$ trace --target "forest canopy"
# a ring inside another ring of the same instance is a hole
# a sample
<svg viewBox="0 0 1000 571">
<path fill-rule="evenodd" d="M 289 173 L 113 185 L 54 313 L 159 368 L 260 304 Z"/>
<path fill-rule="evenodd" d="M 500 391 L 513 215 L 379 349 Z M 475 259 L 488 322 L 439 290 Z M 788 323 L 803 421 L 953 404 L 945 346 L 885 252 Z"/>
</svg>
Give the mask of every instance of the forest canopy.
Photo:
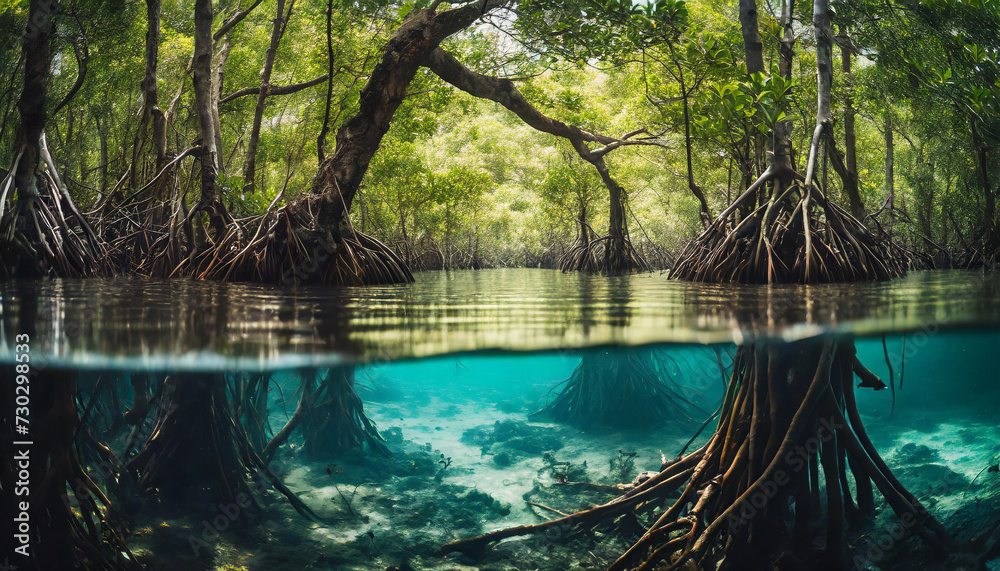
<svg viewBox="0 0 1000 571">
<path fill-rule="evenodd" d="M 64 222 L 81 239 L 80 262 L 41 263 L 42 274 L 63 263 L 83 274 L 116 271 L 267 281 L 289 276 L 315 246 L 296 232 L 323 220 L 337 244 L 347 228 L 358 236 L 351 252 L 373 251 L 378 276 L 363 281 L 404 281 L 409 270 L 525 266 L 604 271 L 671 267 L 682 247 L 761 175 L 773 153 L 768 133 L 783 124 L 791 126 L 791 158 L 798 167 L 807 161 L 816 114 L 817 70 L 811 3 L 759 6 L 760 65 L 747 60 L 738 2 L 707 0 L 623 0 L 432 2 L 286 0 L 8 1 L 0 6 L 0 27 L 8 31 L 0 48 L 0 154 L 11 171 L 2 198 L 8 218 L 14 210 L 16 167 L 33 116 L 45 147 L 39 164 L 94 232 Z M 1000 126 L 1000 3 L 995 0 L 850 0 L 832 4 L 833 57 L 830 143 L 824 145 L 816 178 L 854 217 L 896 241 L 915 267 L 980 265 L 996 261 Z M 430 43 L 411 54 L 392 51 L 419 25 Z M 351 130 L 363 131 L 369 147 L 355 157 L 344 143 Z M 45 15 L 44 55 L 31 46 L 33 22 Z M 277 243 L 301 241 L 300 253 L 276 254 Z M 341 198 L 323 203 L 321 189 L 335 187 Z M 273 268 L 260 268 L 260 260 L 274 257 Z"/>
</svg>

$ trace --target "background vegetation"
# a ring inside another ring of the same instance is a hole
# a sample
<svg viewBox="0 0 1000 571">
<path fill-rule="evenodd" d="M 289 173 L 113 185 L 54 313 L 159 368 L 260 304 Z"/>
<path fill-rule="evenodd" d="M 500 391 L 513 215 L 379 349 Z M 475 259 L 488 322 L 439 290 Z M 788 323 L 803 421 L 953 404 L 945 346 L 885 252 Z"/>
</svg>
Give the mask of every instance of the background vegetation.
<svg viewBox="0 0 1000 571">
<path fill-rule="evenodd" d="M 797 47 L 791 79 L 746 75 L 736 3 L 711 0 L 653 3 L 531 0 L 499 12 L 446 41 L 446 48 L 469 67 L 488 75 L 512 78 L 525 97 L 544 114 L 612 137 L 641 128 L 657 135 L 658 145 L 625 147 L 607 155 L 608 167 L 627 192 L 627 214 L 633 243 L 653 265 L 665 266 L 701 225 L 696 187 L 714 217 L 741 191 L 742 138 L 784 119 L 793 120 L 796 157 L 807 151 L 815 110 L 815 60 L 812 52 L 811 3 L 796 4 L 792 29 Z M 852 0 L 835 4 L 839 49 L 834 81 L 837 148 L 851 150 L 843 129 L 848 113 L 854 117 L 856 170 L 860 197 L 868 214 L 909 248 L 932 256 L 938 265 L 957 263 L 986 247 L 995 228 L 998 187 L 1000 6 L 996 0 Z M 388 243 L 412 269 L 521 265 L 553 267 L 581 235 L 580 209 L 593 232 L 603 235 L 608 223 L 608 194 L 596 172 L 564 140 L 534 130 L 500 105 L 458 91 L 422 68 L 367 173 L 351 214 L 353 226 Z M 286 23 L 274 58 L 271 87 L 298 86 L 293 92 L 268 95 L 263 111 L 253 182 L 244 179 L 259 85 L 279 0 L 223 0 L 215 4 L 215 30 L 249 8 L 248 16 L 215 40 L 213 61 L 221 143 L 219 183 L 223 201 L 238 219 L 307 194 L 321 154 L 332 153 L 334 132 L 357 111 L 358 95 L 387 41 L 415 4 L 369 0 L 285 0 Z M 122 0 L 63 1 L 55 18 L 46 135 L 64 182 L 83 210 L 94 209 L 107 194 L 139 186 L 156 174 L 141 88 L 145 65 L 146 4 Z M 199 130 L 189 67 L 193 50 L 193 0 L 163 0 L 157 75 L 158 104 L 167 116 L 167 150 L 175 154 L 197 142 Z M 0 6 L 0 76 L 0 156 L 13 158 L 23 62 L 20 41 L 28 12 L 27 0 L 2 0 Z M 765 65 L 778 67 L 781 29 L 777 7 L 760 5 Z M 198 200 L 197 169 L 192 164 L 180 171 L 189 204 Z M 844 184 L 831 165 L 826 176 L 836 198 L 845 205 Z M 854 61 L 850 73 L 840 65 L 846 56 Z"/>
</svg>

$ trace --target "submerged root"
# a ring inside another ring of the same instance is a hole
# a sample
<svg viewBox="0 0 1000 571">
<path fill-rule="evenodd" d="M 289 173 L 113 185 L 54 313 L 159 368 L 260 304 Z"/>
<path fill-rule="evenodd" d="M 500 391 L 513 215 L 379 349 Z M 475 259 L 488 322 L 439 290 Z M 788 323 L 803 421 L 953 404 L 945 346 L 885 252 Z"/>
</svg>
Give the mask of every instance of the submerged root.
<svg viewBox="0 0 1000 571">
<path fill-rule="evenodd" d="M 678 367 L 662 352 L 650 349 L 612 349 L 598 354 L 586 353 L 570 378 L 560 384 L 563 388 L 556 398 L 532 416 L 543 416 L 580 427 L 604 426 L 633 427 L 651 426 L 656 423 L 671 422 L 687 426 L 695 423 L 691 415 L 696 408 L 681 392 L 676 381 Z"/>
<path fill-rule="evenodd" d="M 330 368 L 320 380 L 316 371 L 310 371 L 302 377 L 299 390 L 300 396 L 297 407 L 284 426 L 266 445 L 261 455 L 265 463 L 270 463 L 277 451 L 295 431 L 301 429 L 305 453 L 314 458 L 324 458 L 338 455 L 349 450 L 361 450 L 366 446 L 370 451 L 382 456 L 391 456 L 384 438 L 380 435 L 374 422 L 365 414 L 362 401 L 355 391 L 355 365 Z"/>
<path fill-rule="evenodd" d="M 0 476 L 0 489 L 11 492 L 0 495 L 4 513 L 12 515 L 2 529 L 8 539 L 25 532 L 17 529 L 13 519 L 20 511 L 16 506 L 26 497 L 12 493 L 18 488 L 19 472 L 29 470 L 31 515 L 26 544 L 31 556 L 17 559 L 17 566 L 29 570 L 71 569 L 75 567 L 106 571 L 134 570 L 142 568 L 125 543 L 127 532 L 124 521 L 104 492 L 83 467 L 78 451 L 86 447 L 77 439 L 90 434 L 81 425 L 75 404 L 72 374 L 66 371 L 48 370 L 35 379 L 31 393 L 31 447 L 16 451 L 30 450 L 30 467 L 20 465 L 14 454 L 6 454 Z M 11 389 L 0 395 L 0 433 L 6 444 L 27 438 L 17 431 L 15 426 L 24 424 L 15 417 L 25 414 L 14 407 L 14 375 L 0 374 L 3 385 Z"/>
<path fill-rule="evenodd" d="M 854 342 L 828 340 L 821 344 L 811 340 L 788 346 L 766 345 L 740 347 L 715 432 L 702 448 L 664 465 L 657 475 L 634 484 L 625 494 L 605 504 L 548 522 L 506 529 L 446 544 L 443 551 L 477 552 L 491 542 L 555 528 L 591 528 L 626 515 L 635 519 L 678 490 L 681 496 L 652 516 L 639 540 L 611 566 L 612 570 L 632 569 L 743 568 L 769 568 L 780 553 L 789 552 L 801 560 L 820 560 L 838 569 L 845 561 L 847 526 L 872 520 L 875 512 L 874 492 L 876 488 L 896 514 L 907 523 L 907 529 L 933 548 L 946 549 L 951 543 L 944 529 L 899 482 L 876 451 L 863 426 L 854 396 L 854 375 L 871 375 L 856 358 Z M 826 539 L 817 548 L 811 540 L 819 528 Z"/>
<path fill-rule="evenodd" d="M 816 184 L 806 185 L 800 174 L 789 173 L 790 183 L 786 185 L 770 169 L 681 252 L 670 277 L 714 283 L 819 283 L 887 280 L 904 274 L 907 262 L 902 251 L 868 229 L 848 212 L 829 200 Z M 775 182 L 775 188 L 768 201 L 756 206 L 757 189 L 767 182 Z M 740 207 L 746 203 L 751 205 L 749 214 L 741 216 Z"/>
<path fill-rule="evenodd" d="M 135 478 L 139 494 L 157 494 L 168 498 L 235 502 L 255 501 L 254 491 L 265 488 L 264 479 L 288 499 L 294 509 L 306 518 L 319 521 L 319 517 L 282 483 L 267 467 L 249 440 L 244 428 L 233 415 L 227 398 L 226 381 L 224 375 L 193 373 L 163 381 L 162 396 L 158 400 L 151 435 L 128 463 L 127 469 Z"/>
<path fill-rule="evenodd" d="M 642 272 L 651 271 L 651 267 L 641 254 L 636 250 L 628 236 L 607 235 L 578 244 L 564 254 L 559 261 L 559 266 L 562 272 L 575 271 L 611 275 L 624 274 L 638 271 Z"/>
<path fill-rule="evenodd" d="M 355 366 L 330 368 L 321 380 L 311 376 L 303 379 L 303 395 L 312 404 L 305 410 L 302 420 L 302 428 L 305 452 L 314 458 L 336 455 L 344 451 L 361 449 L 366 445 L 370 451 L 383 456 L 390 456 L 389 451 L 374 422 L 365 414 L 362 401 L 355 391 Z"/>
</svg>

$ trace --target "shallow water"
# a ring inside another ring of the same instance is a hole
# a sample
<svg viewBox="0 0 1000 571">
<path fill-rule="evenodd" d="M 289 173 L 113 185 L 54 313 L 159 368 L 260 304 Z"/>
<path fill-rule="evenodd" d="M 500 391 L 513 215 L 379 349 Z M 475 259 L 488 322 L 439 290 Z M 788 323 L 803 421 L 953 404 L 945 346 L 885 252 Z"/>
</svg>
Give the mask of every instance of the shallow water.
<svg viewBox="0 0 1000 571">
<path fill-rule="evenodd" d="M 769 286 L 697 284 L 672 280 L 659 273 L 606 277 L 537 269 L 493 270 L 419 273 L 415 284 L 363 288 L 285 287 L 175 280 L 99 279 L 0 283 L 0 361 L 11 356 L 14 334 L 30 332 L 34 351 L 67 366 L 102 366 L 259 369 L 398 359 L 483 350 L 535 351 L 617 344 L 740 342 L 752 338 L 800 339 L 828 331 L 866 335 L 934 328 L 980 327 L 1000 324 L 1000 274 L 963 271 L 924 271 L 887 283 Z"/>
<path fill-rule="evenodd" d="M 568 275 L 541 269 L 419 274 L 415 285 L 364 289 L 278 288 L 179 281 L 89 280 L 0 284 L 0 354 L 10 359 L 15 334 L 30 330 L 33 353 L 43 369 L 72 368 L 83 387 L 102 379 L 119 379 L 123 403 L 133 399 L 126 380 L 145 373 L 157 380 L 209 371 L 237 387 L 251 372 L 264 371 L 269 378 L 267 436 L 278 432 L 294 413 L 302 380 L 341 367 L 354 372 L 357 393 L 392 456 L 380 457 L 368 448 L 316 457 L 297 431 L 279 451 L 270 468 L 323 520 L 320 524 L 301 517 L 270 487 L 258 491 L 263 513 L 216 524 L 225 507 L 206 500 L 196 510 L 146 499 L 130 507 L 134 535 L 129 542 L 136 555 L 165 569 L 590 569 L 607 567 L 636 537 L 603 529 L 588 537 L 545 535 L 504 541 L 475 556 L 436 553 L 441 544 L 500 528 L 537 523 L 609 500 L 619 493 L 612 489 L 676 456 L 720 403 L 738 343 L 791 343 L 814 336 L 856 338 L 858 358 L 892 388 L 858 391 L 859 409 L 874 443 L 898 478 L 957 538 L 968 539 L 1000 516 L 1000 472 L 988 470 L 1000 461 L 1000 276 L 967 272 L 920 272 L 888 284 L 772 287 L 711 286 L 673 282 L 657 274 L 612 278 Z M 654 355 L 661 378 L 688 401 L 683 414 L 652 424 L 618 422 L 578 425 L 535 413 L 556 399 L 580 364 L 609 356 Z M 908 553 L 920 543 L 893 542 L 889 550 L 878 546 L 895 518 L 879 495 L 876 527 L 851 537 L 850 547 L 866 568 L 914 568 Z M 108 417 L 94 415 L 94 428 L 116 452 L 125 450 L 125 438 Z M 949 569 L 949 563 L 919 561 L 927 569 Z M 711 425 L 693 444 L 706 441 Z"/>
</svg>

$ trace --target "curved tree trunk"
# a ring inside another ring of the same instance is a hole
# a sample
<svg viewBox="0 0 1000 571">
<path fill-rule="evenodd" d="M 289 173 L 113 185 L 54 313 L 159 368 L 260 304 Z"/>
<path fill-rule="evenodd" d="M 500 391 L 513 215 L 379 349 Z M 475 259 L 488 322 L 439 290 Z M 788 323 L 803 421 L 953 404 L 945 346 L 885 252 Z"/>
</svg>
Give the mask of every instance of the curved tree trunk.
<svg viewBox="0 0 1000 571">
<path fill-rule="evenodd" d="M 693 153 L 690 120 L 689 100 L 690 94 L 686 88 L 683 69 L 678 62 L 678 73 L 677 77 L 679 82 L 683 106 L 684 132 L 686 157 L 687 181 L 689 189 L 699 202 L 700 214 L 703 226 L 707 226 L 712 219 L 711 214 L 704 192 L 700 186 L 696 184 L 694 177 L 692 153 Z"/>
<path fill-rule="evenodd" d="M 389 128 L 392 117 L 406 95 L 407 88 L 426 58 L 447 37 L 469 26 L 487 12 L 506 4 L 508 0 L 481 0 L 439 13 L 435 10 L 439 3 L 435 2 L 431 8 L 414 11 L 400 26 L 384 48 L 382 58 L 373 70 L 360 95 L 358 112 L 337 131 L 335 152 L 321 163 L 313 184 L 313 192 L 324 197 L 318 220 L 320 227 L 338 236 L 349 232 L 348 213 L 371 160 Z"/>
<path fill-rule="evenodd" d="M 327 59 L 328 72 L 327 75 L 328 80 L 327 84 L 324 117 L 322 127 L 317 138 L 317 156 L 319 163 L 323 163 L 325 156 L 325 151 L 327 136 L 329 132 L 333 91 L 334 63 L 334 57 L 332 35 L 332 24 L 333 0 L 327 0 L 326 15 L 326 37 Z"/>
<path fill-rule="evenodd" d="M 648 269 L 648 265 L 632 246 L 629 238 L 625 208 L 627 196 L 625 191 L 611 175 L 604 159 L 605 155 L 617 148 L 636 143 L 590 132 L 544 115 L 525 99 L 512 81 L 479 74 L 466 67 L 454 57 L 441 49 L 436 49 L 426 58 L 425 65 L 446 82 L 476 97 L 491 100 L 510 110 L 526 124 L 539 131 L 567 139 L 580 157 L 595 167 L 609 193 L 609 223 L 608 236 L 604 238 L 603 259 L 593 264 L 574 264 L 570 267 L 563 263 L 563 269 L 583 269 L 613 273 L 627 272 L 636 269 Z M 597 149 L 591 149 L 587 143 L 598 143 L 604 145 Z M 586 259 L 592 259 L 590 248 L 586 247 Z"/>
<path fill-rule="evenodd" d="M 0 195 L 0 277 L 36 277 L 44 275 L 75 277 L 90 275 L 100 266 L 104 253 L 87 221 L 72 202 L 45 144 L 47 89 L 49 79 L 51 22 L 59 3 L 54 1 L 31 0 L 23 39 L 24 75 L 22 92 L 17 103 L 21 116 L 17 126 L 15 154 L 10 179 L 4 180 Z M 5 209 L 12 183 L 17 199 L 12 209 Z M 38 171 L 42 160 L 47 164 L 44 175 Z"/>
</svg>

